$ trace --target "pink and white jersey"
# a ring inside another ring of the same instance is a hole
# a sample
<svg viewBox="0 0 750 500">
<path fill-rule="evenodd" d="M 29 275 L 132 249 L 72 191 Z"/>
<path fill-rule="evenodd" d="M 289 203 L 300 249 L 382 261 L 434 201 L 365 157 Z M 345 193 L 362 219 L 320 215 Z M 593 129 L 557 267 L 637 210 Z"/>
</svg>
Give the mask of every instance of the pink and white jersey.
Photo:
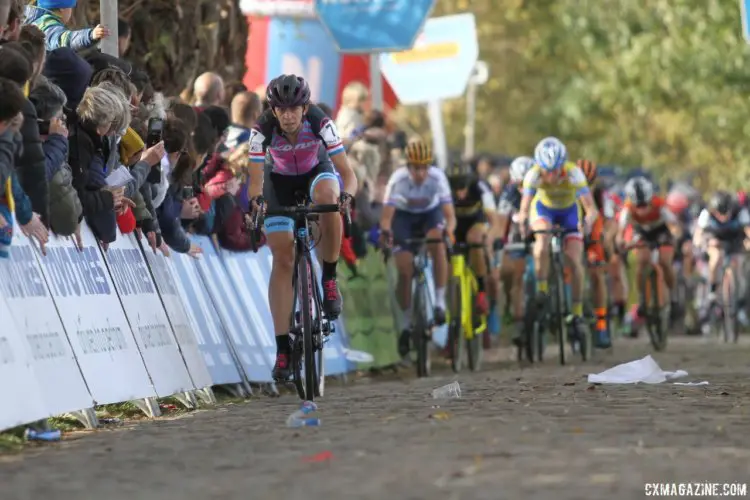
<svg viewBox="0 0 750 500">
<path fill-rule="evenodd" d="M 270 109 L 266 111 L 251 130 L 250 137 L 250 160 L 254 163 L 265 164 L 266 153 L 270 154 L 273 161 L 272 172 L 283 175 L 293 176 L 306 174 L 319 164 L 319 150 L 321 146 L 325 147 L 329 158 L 344 152 L 344 146 L 333 121 L 317 106 L 311 105 L 303 120 L 302 127 L 298 135 L 296 144 L 291 144 L 281 131 L 277 120 Z"/>
</svg>

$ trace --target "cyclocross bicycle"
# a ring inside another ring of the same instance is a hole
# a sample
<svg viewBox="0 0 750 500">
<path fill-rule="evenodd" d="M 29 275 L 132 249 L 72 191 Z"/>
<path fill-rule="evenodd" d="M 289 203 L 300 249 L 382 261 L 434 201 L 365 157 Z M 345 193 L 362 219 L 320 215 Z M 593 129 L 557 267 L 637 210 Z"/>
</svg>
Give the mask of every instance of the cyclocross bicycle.
<svg viewBox="0 0 750 500">
<path fill-rule="evenodd" d="M 648 264 L 644 266 L 641 276 L 641 286 L 639 300 L 639 309 L 644 318 L 647 331 L 653 348 L 657 351 L 662 351 L 666 348 L 667 340 L 667 326 L 664 320 L 665 315 L 663 311 L 664 307 L 660 303 L 660 298 L 664 292 L 663 288 L 665 285 L 659 265 L 659 249 L 664 245 L 654 240 L 642 240 L 626 248 L 626 252 L 646 243 L 650 252 L 650 258 Z"/>
<path fill-rule="evenodd" d="M 716 303 L 710 304 L 709 315 L 711 330 L 717 334 L 722 329 L 724 342 L 738 342 L 740 325 L 738 317 L 739 307 L 739 284 L 737 274 L 732 267 L 733 255 L 736 245 L 732 242 L 722 242 L 723 263 L 721 271 L 721 292 Z"/>
<path fill-rule="evenodd" d="M 450 251 L 452 275 L 449 291 L 448 324 L 448 344 L 452 368 L 456 373 L 461 370 L 463 362 L 463 350 L 465 344 L 469 369 L 474 372 L 480 369 L 483 349 L 482 336 L 486 334 L 487 328 L 487 319 L 485 315 L 478 314 L 474 306 L 478 288 L 476 276 L 470 267 L 466 263 L 468 252 L 472 249 L 480 248 L 485 250 L 485 244 L 474 244 L 458 243 Z"/>
<path fill-rule="evenodd" d="M 418 377 L 426 377 L 430 375 L 431 369 L 431 361 L 430 344 L 434 323 L 429 312 L 433 310 L 433 306 L 429 291 L 429 285 L 426 271 L 429 267 L 429 258 L 427 252 L 427 245 L 445 243 L 445 239 L 415 237 L 393 243 L 408 250 L 413 254 L 413 263 L 414 273 L 412 279 L 411 314 L 411 325 L 412 343 L 416 356 L 416 369 Z M 390 250 L 384 250 L 385 262 L 390 258 Z"/>
<path fill-rule="evenodd" d="M 530 250 L 530 239 L 525 242 L 506 244 L 503 251 L 508 252 L 522 252 L 525 260 L 525 270 L 523 276 L 524 325 L 523 332 L 516 345 L 517 357 L 518 362 L 525 360 L 531 363 L 543 361 L 545 345 L 544 332 L 545 325 L 543 321 L 537 321 L 536 312 L 536 277 L 534 267 L 534 260 Z"/>
<path fill-rule="evenodd" d="M 584 362 L 590 358 L 589 350 L 592 344 L 588 336 L 588 328 L 584 328 L 569 336 L 567 320 L 570 316 L 570 310 L 569 298 L 565 288 L 564 275 L 565 271 L 563 250 L 563 237 L 566 231 L 559 227 L 546 230 L 532 231 L 531 235 L 541 235 L 546 234 L 550 236 L 549 269 L 548 273 L 549 295 L 549 301 L 541 315 L 536 307 L 529 313 L 533 314 L 535 319 L 534 330 L 540 330 L 533 335 L 541 337 L 542 323 L 547 323 L 550 332 L 557 340 L 559 344 L 559 358 L 561 366 L 566 363 L 566 344 L 570 343 L 573 351 L 579 354 Z"/>
<path fill-rule="evenodd" d="M 296 207 L 282 207 L 264 212 L 263 206 L 256 212 L 253 227 L 260 228 L 264 217 L 277 216 L 288 217 L 294 219 L 294 232 L 295 262 L 292 283 L 294 292 L 293 309 L 290 321 L 291 362 L 293 381 L 299 397 L 303 400 L 311 401 L 316 397 L 323 397 L 325 372 L 323 348 L 329 337 L 335 330 L 334 323 L 323 314 L 321 292 L 319 288 L 311 253 L 315 243 L 310 233 L 311 222 L 317 222 L 321 213 L 341 212 L 341 206 L 337 204 L 309 204 L 307 198 L 303 197 Z M 350 214 L 347 208 L 344 212 L 343 222 L 345 238 L 349 235 L 351 223 Z"/>
</svg>

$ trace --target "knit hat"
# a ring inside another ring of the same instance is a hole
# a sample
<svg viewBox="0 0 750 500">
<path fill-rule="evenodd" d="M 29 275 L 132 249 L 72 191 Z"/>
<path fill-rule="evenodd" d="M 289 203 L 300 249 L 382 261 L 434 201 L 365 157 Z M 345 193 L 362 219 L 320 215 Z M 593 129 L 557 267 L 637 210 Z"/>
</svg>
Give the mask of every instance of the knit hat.
<svg viewBox="0 0 750 500">
<path fill-rule="evenodd" d="M 49 10 L 62 9 L 69 8 L 73 8 L 77 5 L 77 0 L 38 0 L 37 5 L 41 8 Z"/>
</svg>

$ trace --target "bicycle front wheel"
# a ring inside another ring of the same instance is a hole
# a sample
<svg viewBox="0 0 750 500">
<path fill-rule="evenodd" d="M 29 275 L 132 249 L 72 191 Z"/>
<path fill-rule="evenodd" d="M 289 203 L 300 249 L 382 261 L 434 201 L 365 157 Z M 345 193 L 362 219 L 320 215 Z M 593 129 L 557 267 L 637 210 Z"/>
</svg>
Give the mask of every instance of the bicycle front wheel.
<svg viewBox="0 0 750 500">
<path fill-rule="evenodd" d="M 303 256 L 299 261 L 299 266 L 298 270 L 300 282 L 300 305 L 302 313 L 302 328 L 305 384 L 304 385 L 305 399 L 312 401 L 316 395 L 319 395 L 319 381 L 316 366 L 314 339 L 314 330 L 313 311 L 314 303 L 312 285 L 312 267 L 308 258 Z"/>
<path fill-rule="evenodd" d="M 737 292 L 738 288 L 736 276 L 732 269 L 728 268 L 725 272 L 724 277 L 724 282 L 722 288 L 723 320 L 724 342 L 727 343 L 731 342 L 738 343 L 739 325 L 737 302 Z"/>
<path fill-rule="evenodd" d="M 451 367 L 453 371 L 457 373 L 461 370 L 463 362 L 463 345 L 464 333 L 463 335 L 462 308 L 462 296 L 461 283 L 459 278 L 454 278 L 451 283 L 450 292 L 450 320 L 448 334 L 448 340 L 449 354 L 451 358 Z"/>
<path fill-rule="evenodd" d="M 428 303 L 426 296 L 427 291 L 425 283 L 418 283 L 413 298 L 414 323 L 413 334 L 413 341 L 417 359 L 416 368 L 418 377 L 426 377 L 430 375 L 431 365 L 429 354 L 429 340 L 428 335 L 429 325 L 426 308 Z"/>
<path fill-rule="evenodd" d="M 558 342 L 559 348 L 559 358 L 561 366 L 566 364 L 566 354 L 565 350 L 567 341 L 566 337 L 567 329 L 564 314 L 565 292 L 563 276 L 563 270 L 554 257 L 552 257 L 549 272 L 550 295 L 549 293 L 551 310 L 548 316 L 550 324 L 551 333 L 554 335 Z"/>
<path fill-rule="evenodd" d="M 646 305 L 646 326 L 652 346 L 656 351 L 660 351 L 664 350 L 666 342 L 666 333 L 664 329 L 664 324 L 662 320 L 662 313 L 659 304 L 659 285 L 658 281 L 659 277 L 655 269 L 652 266 L 649 270 L 645 271 L 647 273 L 643 281 L 644 285 L 643 295 Z"/>
</svg>

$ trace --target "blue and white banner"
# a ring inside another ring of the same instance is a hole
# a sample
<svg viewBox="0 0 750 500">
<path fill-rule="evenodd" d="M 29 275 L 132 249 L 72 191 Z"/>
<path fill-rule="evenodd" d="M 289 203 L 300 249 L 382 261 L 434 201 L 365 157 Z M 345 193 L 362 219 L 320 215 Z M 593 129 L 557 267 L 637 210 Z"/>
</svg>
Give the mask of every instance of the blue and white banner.
<svg viewBox="0 0 750 500">
<path fill-rule="evenodd" d="M 118 232 L 117 238 L 104 254 L 105 259 L 123 308 L 158 396 L 165 397 L 181 392 L 186 392 L 194 389 L 184 361 L 178 347 L 166 313 L 163 307 L 143 254 L 133 234 L 125 235 Z"/>
<path fill-rule="evenodd" d="M 321 22 L 325 26 L 341 53 L 362 53 L 396 51 L 406 50 L 411 47 L 417 34 L 432 10 L 436 0 L 314 0 L 315 10 Z"/>
<path fill-rule="evenodd" d="M 64 327 L 92 396 L 99 405 L 156 396 L 156 394 L 97 243 L 92 231 L 84 224 L 81 231 L 84 246 L 80 251 L 67 239 L 52 236 L 47 247 L 47 255 L 39 258 L 41 266 Z"/>
<path fill-rule="evenodd" d="M 94 403 L 74 354 L 37 259 L 37 251 L 28 238 L 16 230 L 10 251 L 11 259 L 0 259 L 0 295 L 4 296 L 11 318 L 23 337 L 24 346 L 32 363 L 41 392 L 41 397 L 50 416 L 91 407 Z"/>
<path fill-rule="evenodd" d="M 27 422 L 49 417 L 42 395 L 42 391 L 34 371 L 34 363 L 29 350 L 24 343 L 24 336 L 16 325 L 2 292 L 0 290 L 0 318 L 3 318 L 2 330 L 0 330 L 0 389 L 4 403 L 0 412 L 0 429 L 10 428 Z M 0 274 L 0 280 L 4 279 Z"/>
<path fill-rule="evenodd" d="M 228 338 L 235 350 L 244 370 L 248 380 L 255 382 L 272 382 L 271 372 L 273 365 L 273 361 L 269 362 L 267 352 L 261 347 L 261 343 L 257 338 L 255 332 L 256 328 L 254 320 L 250 318 L 247 306 L 240 301 L 231 283 L 221 260 L 210 238 L 204 236 L 200 237 L 192 236 L 191 240 L 203 249 L 203 253 L 196 263 L 211 298 L 228 335 Z"/>
<path fill-rule="evenodd" d="M 155 254 L 150 248 L 144 247 L 144 254 L 154 278 L 164 310 L 170 323 L 190 376 L 194 387 L 200 389 L 211 386 L 213 382 L 205 361 L 198 345 L 193 327 L 180 295 L 177 284 L 175 281 L 172 260 L 167 258 L 160 252 Z"/>
<path fill-rule="evenodd" d="M 225 330 L 196 266 L 195 259 L 185 254 L 179 254 L 173 253 L 170 259 L 174 265 L 175 281 L 189 318 L 199 347 L 203 354 L 206 365 L 215 385 L 240 383 L 243 379 L 235 362 L 231 348 L 228 344 Z"/>
<path fill-rule="evenodd" d="M 169 258 L 144 251 L 133 235 L 120 235 L 104 254 L 87 225 L 82 225 L 83 248 L 79 250 L 70 240 L 52 236 L 45 256 L 17 229 L 8 259 L 0 259 L 0 318 L 5 318 L 4 328 L 0 329 L 0 386 L 7 402 L 0 407 L 0 429 L 97 405 L 154 397 L 161 397 L 212 385 L 270 381 L 275 352 L 274 331 L 266 297 L 272 258 L 267 248 L 258 254 L 217 252 L 207 237 L 194 238 L 205 252 L 198 258 L 176 253 Z M 325 348 L 326 374 L 339 374 L 355 368 L 346 358 L 346 338 L 343 322 L 338 320 L 335 332 Z"/>
</svg>

